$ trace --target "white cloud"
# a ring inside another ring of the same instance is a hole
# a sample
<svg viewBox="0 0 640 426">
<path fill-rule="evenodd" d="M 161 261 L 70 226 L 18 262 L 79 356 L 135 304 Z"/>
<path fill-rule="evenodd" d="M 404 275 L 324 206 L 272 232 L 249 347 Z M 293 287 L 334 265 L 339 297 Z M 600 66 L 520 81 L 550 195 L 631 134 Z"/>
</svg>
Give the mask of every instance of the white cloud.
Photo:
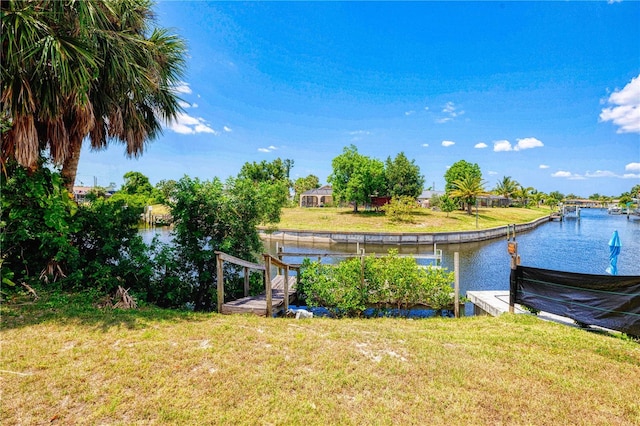
<svg viewBox="0 0 640 426">
<path fill-rule="evenodd" d="M 436 123 L 442 124 L 451 121 L 455 118 L 459 116 L 464 114 L 464 110 L 458 110 L 458 107 L 452 102 L 447 102 L 443 108 L 441 112 L 447 116 L 437 119 L 436 118 Z"/>
<path fill-rule="evenodd" d="M 597 170 L 594 172 L 588 171 L 583 174 L 579 174 L 561 170 L 556 172 L 551 175 L 552 177 L 565 178 L 573 180 L 582 180 L 590 178 L 606 178 L 629 179 L 636 179 L 640 178 L 640 173 L 626 173 L 621 175 L 611 171 L 607 170 Z"/>
<path fill-rule="evenodd" d="M 404 114 L 405 116 L 409 116 L 415 114 L 415 111 L 413 110 L 409 110 L 411 111 L 406 111 Z"/>
<path fill-rule="evenodd" d="M 494 146 L 493 151 L 495 152 L 512 151 L 513 149 L 511 143 L 507 140 L 498 140 L 500 141 L 495 141 L 493 142 Z"/>
<path fill-rule="evenodd" d="M 537 139 L 532 137 L 527 137 L 529 138 L 517 139 L 517 143 L 513 150 L 517 151 L 539 147 L 543 147 L 544 145 L 541 141 Z"/>
<path fill-rule="evenodd" d="M 539 166 L 540 169 L 548 169 L 550 166 L 549 165 L 541 164 Z"/>
<path fill-rule="evenodd" d="M 455 110 L 455 106 L 453 102 L 447 102 L 445 106 L 442 111 L 442 112 L 449 113 L 453 113 Z"/>
<path fill-rule="evenodd" d="M 494 141 L 494 152 L 520 151 L 522 150 L 545 146 L 539 139 L 531 137 L 528 138 L 517 139 L 517 142 L 514 147 L 508 140 L 502 140 Z"/>
<path fill-rule="evenodd" d="M 640 163 L 630 163 L 625 166 L 625 171 L 638 172 L 640 172 Z"/>
<path fill-rule="evenodd" d="M 192 93 L 192 89 L 190 88 L 189 83 L 188 83 L 181 81 L 174 86 L 173 87 L 173 91 L 177 93 L 187 94 L 191 94 Z"/>
<path fill-rule="evenodd" d="M 197 117 L 199 118 L 193 117 L 185 113 L 178 113 L 175 121 L 167 123 L 167 128 L 177 133 L 182 134 L 210 133 L 216 135 L 220 134 L 209 126 L 203 118 Z"/>
<path fill-rule="evenodd" d="M 591 177 L 595 178 L 604 177 L 610 177 L 622 179 L 636 179 L 640 178 L 640 173 L 625 173 L 620 175 L 615 173 L 608 170 L 597 170 L 593 173 L 589 172 L 585 173 L 585 177 Z M 640 171 L 640 168 L 637 170 Z"/>
<path fill-rule="evenodd" d="M 194 127 L 194 132 L 197 133 L 209 133 L 218 134 L 215 130 L 206 125 L 202 123 L 198 124 Z"/>
<path fill-rule="evenodd" d="M 627 173 L 620 175 L 615 173 L 611 171 L 606 171 L 598 170 L 595 172 L 587 172 L 584 176 L 591 178 L 601 178 L 599 177 L 608 178 L 634 179 L 640 178 L 640 173 Z M 638 171 L 640 171 L 640 167 L 639 169 Z"/>
<path fill-rule="evenodd" d="M 259 153 L 260 152 L 267 153 L 274 151 L 278 149 L 278 147 L 271 145 L 269 147 L 263 148 L 258 148 Z"/>
<path fill-rule="evenodd" d="M 179 123 L 183 125 L 191 126 L 192 125 L 196 125 L 200 123 L 200 120 L 185 113 L 178 113 L 176 121 Z"/>
<path fill-rule="evenodd" d="M 427 106 L 425 107 L 424 108 L 425 111 L 429 111 L 429 107 Z"/>
<path fill-rule="evenodd" d="M 455 145 L 455 142 L 446 140 L 442 141 L 442 146 L 445 147 L 449 147 Z"/>
<path fill-rule="evenodd" d="M 351 141 L 353 142 L 357 142 L 361 140 L 366 136 L 371 135 L 371 132 L 366 130 L 357 130 L 355 131 L 351 131 L 347 133 L 351 136 L 352 136 Z"/>
<path fill-rule="evenodd" d="M 429 147 L 429 144 L 428 143 L 424 143 L 423 142 L 422 147 Z"/>
<path fill-rule="evenodd" d="M 189 108 L 192 106 L 189 103 L 181 100 L 179 100 L 178 103 L 180 107 L 185 108 Z"/>
<path fill-rule="evenodd" d="M 189 127 L 185 125 L 175 122 L 168 126 L 169 129 L 177 133 L 182 134 L 190 134 L 194 133 L 192 129 Z"/>
<path fill-rule="evenodd" d="M 198 108 L 199 105 L 197 103 L 193 103 L 191 106 L 193 108 Z"/>
<path fill-rule="evenodd" d="M 619 127 L 616 133 L 640 133 L 640 75 L 634 78 L 622 89 L 614 92 L 609 96 L 608 103 L 615 105 L 602 110 L 599 117 L 603 121 L 611 121 Z"/>
<path fill-rule="evenodd" d="M 582 180 L 586 178 L 584 176 L 567 171 L 561 171 L 563 170 L 555 172 L 551 175 L 552 177 L 565 178 L 572 180 Z"/>
<path fill-rule="evenodd" d="M 498 173 L 499 172 L 493 171 L 488 171 L 488 175 L 497 175 Z"/>
<path fill-rule="evenodd" d="M 230 127 L 226 126 L 224 126 L 223 129 L 225 132 L 232 132 L 232 129 Z"/>
<path fill-rule="evenodd" d="M 590 172 L 588 171 L 585 173 L 585 177 L 593 178 L 606 177 L 618 177 L 615 173 L 610 171 L 597 170 L 594 172 Z"/>
<path fill-rule="evenodd" d="M 481 149 L 487 148 L 489 146 L 486 143 L 482 142 L 478 143 L 474 146 L 474 148 Z"/>
</svg>

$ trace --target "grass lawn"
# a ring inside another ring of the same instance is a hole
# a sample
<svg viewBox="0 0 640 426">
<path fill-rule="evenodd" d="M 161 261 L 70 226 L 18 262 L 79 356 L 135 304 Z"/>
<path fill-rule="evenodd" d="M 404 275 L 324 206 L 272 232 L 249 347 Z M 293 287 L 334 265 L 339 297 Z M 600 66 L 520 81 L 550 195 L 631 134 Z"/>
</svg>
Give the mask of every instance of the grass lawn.
<svg viewBox="0 0 640 426">
<path fill-rule="evenodd" d="M 44 297 L 36 305 L 17 300 L 2 305 L 0 368 L 1 390 L 0 425 L 66 424 L 143 424 L 352 425 L 441 424 L 640 425 L 640 343 L 546 322 L 524 315 L 417 320 L 396 319 L 340 320 L 317 318 L 305 320 L 185 313 L 147 308 L 135 311 L 102 311 L 75 303 L 71 296 L 57 295 L 55 302 Z"/>
<path fill-rule="evenodd" d="M 423 208 L 415 208 L 413 215 L 414 223 L 395 223 L 389 220 L 382 212 L 366 211 L 354 213 L 352 208 L 336 208 L 332 207 L 314 208 L 304 208 L 297 207 L 283 209 L 280 223 L 276 224 L 277 229 L 307 230 L 314 231 L 361 231 L 384 232 L 438 232 L 476 230 L 476 217 L 474 208 L 473 215 L 469 215 L 464 211 L 455 211 L 450 213 L 438 212 Z M 480 208 L 478 212 L 478 228 L 485 229 L 517 223 L 526 223 L 550 214 L 549 207 L 539 208 Z"/>
</svg>

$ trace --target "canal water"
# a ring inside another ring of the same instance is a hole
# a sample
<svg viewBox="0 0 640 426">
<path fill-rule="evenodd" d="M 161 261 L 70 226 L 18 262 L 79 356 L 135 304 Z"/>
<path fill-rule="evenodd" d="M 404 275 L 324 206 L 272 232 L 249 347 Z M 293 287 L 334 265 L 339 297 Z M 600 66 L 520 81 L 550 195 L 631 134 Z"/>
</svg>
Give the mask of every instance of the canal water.
<svg viewBox="0 0 640 426">
<path fill-rule="evenodd" d="M 640 219 L 629 219 L 624 215 L 610 215 L 604 209 L 582 209 L 580 219 L 568 219 L 546 223 L 528 232 L 516 235 L 521 263 L 526 266 L 590 274 L 606 274 L 605 270 L 609 264 L 609 250 L 608 243 L 614 231 L 618 231 L 622 245 L 621 252 L 618 258 L 618 267 L 619 275 L 640 275 Z M 506 232 L 505 238 L 476 243 L 437 245 L 438 249 L 443 249 L 443 267 L 453 270 L 454 252 L 460 252 L 460 289 L 462 295 L 471 290 L 509 290 L 510 257 L 507 253 Z M 356 244 L 344 244 L 280 242 L 288 252 L 328 253 L 356 252 Z M 365 249 L 366 253 L 387 253 L 390 248 L 398 249 L 399 253 L 419 255 L 433 252 L 433 246 L 363 244 L 359 246 Z M 154 233 L 160 233 L 162 239 L 170 239 L 166 230 L 149 230 L 142 233 L 148 242 Z M 272 254 L 276 254 L 276 242 L 265 240 L 265 249 Z"/>
<path fill-rule="evenodd" d="M 590 274 L 606 274 L 605 270 L 609 264 L 609 248 L 608 243 L 614 231 L 618 231 L 622 245 L 621 252 L 618 258 L 618 267 L 619 275 L 640 275 L 640 219 L 629 219 L 624 215 L 610 215 L 604 209 L 582 209 L 580 219 L 568 219 L 546 223 L 528 232 L 516 235 L 521 263 L 526 266 Z M 438 245 L 438 249 L 443 249 L 443 267 L 453 270 L 454 251 L 460 253 L 460 289 L 462 295 L 471 290 L 509 290 L 510 257 L 507 252 L 506 233 L 505 238 L 474 243 Z M 356 252 L 356 244 L 329 244 L 284 242 L 285 251 L 295 252 Z M 433 245 L 424 246 L 361 244 L 367 253 L 385 253 L 392 248 L 398 249 L 401 254 L 421 254 L 433 252 Z M 265 245 L 271 254 L 276 254 L 276 243 L 272 241 L 265 241 Z"/>
</svg>

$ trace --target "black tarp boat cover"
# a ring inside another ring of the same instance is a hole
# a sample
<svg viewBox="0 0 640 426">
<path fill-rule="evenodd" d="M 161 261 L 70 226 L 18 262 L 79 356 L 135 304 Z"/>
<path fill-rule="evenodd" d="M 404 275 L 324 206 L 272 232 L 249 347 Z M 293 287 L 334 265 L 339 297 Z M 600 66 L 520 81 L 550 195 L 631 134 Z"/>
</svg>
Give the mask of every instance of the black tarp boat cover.
<svg viewBox="0 0 640 426">
<path fill-rule="evenodd" d="M 517 303 L 539 310 L 566 317 L 588 325 L 594 325 L 623 332 L 631 335 L 640 336 L 640 276 L 619 276 L 582 274 L 527 267 L 519 265 L 511 274 L 511 303 Z"/>
</svg>

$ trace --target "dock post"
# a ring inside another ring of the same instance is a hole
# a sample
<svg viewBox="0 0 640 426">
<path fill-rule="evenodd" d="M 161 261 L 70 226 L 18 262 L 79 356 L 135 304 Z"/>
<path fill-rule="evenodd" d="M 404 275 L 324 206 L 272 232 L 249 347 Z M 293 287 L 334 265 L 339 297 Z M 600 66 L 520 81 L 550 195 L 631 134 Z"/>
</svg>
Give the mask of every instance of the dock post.
<svg viewBox="0 0 640 426">
<path fill-rule="evenodd" d="M 222 313 L 222 306 L 224 303 L 224 277 L 223 262 L 222 257 L 218 254 L 216 254 L 217 270 L 216 269 L 217 281 L 217 309 L 218 313 Z"/>
<path fill-rule="evenodd" d="M 248 267 L 244 267 L 244 297 L 247 297 L 249 294 L 250 283 L 249 282 L 249 269 Z"/>
<path fill-rule="evenodd" d="M 515 298 L 516 286 L 515 282 L 516 278 L 516 271 L 517 267 L 520 263 L 517 246 L 515 231 L 517 225 L 513 224 L 513 235 L 511 240 L 509 233 L 510 225 L 507 225 L 507 240 L 508 244 L 507 246 L 508 252 L 511 257 L 510 270 L 511 268 L 510 279 L 510 288 L 509 309 L 509 313 L 514 313 L 515 303 Z M 563 214 L 564 212 L 564 205 L 563 207 Z"/>
<path fill-rule="evenodd" d="M 454 314 L 455 318 L 460 318 L 459 301 L 459 252 L 454 252 L 454 310 Z"/>
<path fill-rule="evenodd" d="M 286 315 L 287 312 L 289 308 L 289 266 L 287 265 L 284 269 L 284 314 Z"/>
<path fill-rule="evenodd" d="M 279 261 L 282 262 L 283 262 L 284 254 L 284 247 L 282 246 L 281 245 L 278 249 L 277 256 Z M 282 272 L 282 270 L 279 266 L 278 269 L 277 273 L 279 276 Z"/>
<path fill-rule="evenodd" d="M 272 293 L 271 270 L 271 260 L 270 255 L 266 254 L 264 255 L 265 261 L 265 266 L 266 298 L 266 317 L 273 317 L 272 297 Z"/>
<path fill-rule="evenodd" d="M 361 289 L 365 289 L 364 288 L 365 277 L 364 279 L 365 274 L 364 272 L 365 266 L 365 256 L 364 247 L 360 252 L 361 273 L 360 282 L 361 280 Z"/>
</svg>

